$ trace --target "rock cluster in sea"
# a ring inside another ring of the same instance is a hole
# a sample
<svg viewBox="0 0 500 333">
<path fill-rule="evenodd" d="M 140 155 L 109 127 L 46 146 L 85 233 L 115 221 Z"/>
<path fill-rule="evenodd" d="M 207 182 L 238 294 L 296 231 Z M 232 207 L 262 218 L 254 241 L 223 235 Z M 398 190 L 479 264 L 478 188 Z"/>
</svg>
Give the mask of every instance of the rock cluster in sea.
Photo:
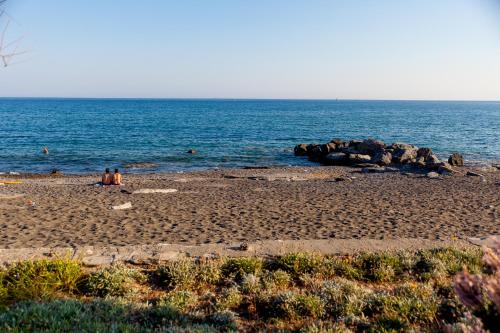
<svg viewBox="0 0 500 333">
<path fill-rule="evenodd" d="M 454 173 L 453 167 L 458 167 L 463 166 L 464 162 L 462 155 L 455 153 L 446 161 L 441 161 L 433 152 L 431 148 L 420 148 L 414 145 L 405 143 L 397 143 L 387 144 L 382 141 L 374 139 L 344 141 L 340 139 L 334 139 L 329 142 L 324 144 L 300 144 L 294 147 L 294 154 L 297 156 L 306 156 L 312 161 L 327 165 L 357 166 L 366 168 L 366 171 L 377 170 L 381 167 L 400 166 L 407 165 L 431 171 L 436 171 L 440 173 Z"/>
</svg>

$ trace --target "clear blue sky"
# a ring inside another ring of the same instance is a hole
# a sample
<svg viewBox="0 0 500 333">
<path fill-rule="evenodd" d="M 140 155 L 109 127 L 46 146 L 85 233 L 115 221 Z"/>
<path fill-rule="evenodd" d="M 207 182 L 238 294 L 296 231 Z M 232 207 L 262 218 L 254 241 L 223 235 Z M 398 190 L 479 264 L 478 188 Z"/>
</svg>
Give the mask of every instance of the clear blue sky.
<svg viewBox="0 0 500 333">
<path fill-rule="evenodd" d="M 8 11 L 15 21 L 8 33 L 11 39 L 23 34 L 22 48 L 29 51 L 9 67 L 0 69 L 0 96 L 123 97 L 299 98 L 500 100 L 500 3 L 494 0 L 248 0 L 115 0 L 8 0 Z"/>
</svg>

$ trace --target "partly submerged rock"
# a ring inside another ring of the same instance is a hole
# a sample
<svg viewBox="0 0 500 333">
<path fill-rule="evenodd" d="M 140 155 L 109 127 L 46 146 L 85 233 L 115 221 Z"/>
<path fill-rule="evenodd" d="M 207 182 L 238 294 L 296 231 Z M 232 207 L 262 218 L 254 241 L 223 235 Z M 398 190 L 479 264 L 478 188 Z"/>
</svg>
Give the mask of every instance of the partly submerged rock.
<svg viewBox="0 0 500 333">
<path fill-rule="evenodd" d="M 386 146 L 384 142 L 380 140 L 370 139 L 368 139 L 363 141 L 357 145 L 357 150 L 365 154 L 373 154 L 384 149 Z"/>
<path fill-rule="evenodd" d="M 300 144 L 296 146 L 295 145 L 294 151 L 294 155 L 297 156 L 306 156 L 308 151 L 308 145 L 306 144 Z"/>
<path fill-rule="evenodd" d="M 455 166 L 461 167 L 464 166 L 464 159 L 462 155 L 458 153 L 454 153 L 449 157 L 448 162 L 450 165 Z"/>
</svg>

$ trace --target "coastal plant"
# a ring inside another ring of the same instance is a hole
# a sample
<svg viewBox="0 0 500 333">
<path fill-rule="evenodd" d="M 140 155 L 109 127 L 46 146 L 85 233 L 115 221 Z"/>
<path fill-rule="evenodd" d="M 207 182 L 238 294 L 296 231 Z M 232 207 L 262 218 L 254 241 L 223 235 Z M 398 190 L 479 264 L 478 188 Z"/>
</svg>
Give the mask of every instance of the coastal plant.
<svg viewBox="0 0 500 333">
<path fill-rule="evenodd" d="M 379 282 L 384 282 L 393 281 L 397 276 L 402 274 L 404 270 L 404 266 L 402 264 L 399 256 L 395 254 L 386 252 L 388 253 L 369 253 L 360 255 L 356 260 L 355 264 L 360 270 L 364 280 Z"/>
<path fill-rule="evenodd" d="M 263 264 L 262 259 L 254 257 L 242 257 L 240 258 L 233 258 L 227 259 L 221 267 L 221 271 L 223 276 L 231 280 L 240 281 L 245 275 L 250 274 L 258 275 L 262 272 Z"/>
<path fill-rule="evenodd" d="M 288 273 L 279 269 L 275 271 L 266 271 L 262 278 L 262 284 L 265 289 L 276 289 L 281 290 L 287 288 L 290 284 L 292 279 Z"/>
<path fill-rule="evenodd" d="M 118 332 L 139 332 L 139 328 L 136 323 L 131 322 L 130 317 L 134 310 L 131 306 L 124 305 L 119 303 L 97 300 L 89 302 L 85 302 L 73 300 L 54 300 L 47 303 L 40 303 L 31 301 L 19 303 L 0 314 L 0 331 L 5 332 L 24 332 L 28 333 L 49 332 L 73 332 L 77 330 L 80 332 L 107 332 L 111 331 Z"/>
<path fill-rule="evenodd" d="M 65 258 L 58 258 L 51 260 L 27 261 L 15 263 L 6 270 L 2 275 L 0 292 L 6 302 L 15 302 L 25 300 L 44 300 L 54 298 L 62 294 L 73 294 L 77 289 L 77 285 L 82 276 L 82 270 L 79 262 Z"/>
<path fill-rule="evenodd" d="M 316 254 L 308 253 L 291 253 L 286 255 L 279 257 L 276 262 L 277 267 L 291 274 L 294 278 L 298 278 L 302 275 L 307 274 L 314 274 L 320 272 L 322 267 L 322 257 Z"/>
<path fill-rule="evenodd" d="M 364 311 L 367 316 L 374 317 L 377 326 L 384 329 L 402 330 L 414 326 L 427 326 L 435 321 L 439 305 L 439 301 L 431 286 L 422 284 L 412 283 L 406 283 L 390 291 L 381 291 L 372 294 Z"/>
<path fill-rule="evenodd" d="M 248 294 L 255 294 L 259 292 L 261 288 L 261 281 L 259 277 L 253 274 L 246 274 L 242 279 L 240 284 L 240 288 L 243 293 Z"/>
<path fill-rule="evenodd" d="M 353 331 L 351 330 L 342 323 L 337 323 L 325 322 L 319 321 L 321 322 L 314 322 L 311 324 L 309 324 L 299 330 L 299 333 L 352 333 Z"/>
<path fill-rule="evenodd" d="M 198 299 L 197 295 L 191 291 L 187 291 L 181 290 L 183 291 L 173 291 L 162 297 L 158 300 L 157 305 L 162 307 L 167 306 L 173 307 L 181 311 L 186 311 L 190 309 L 195 306 Z"/>
<path fill-rule="evenodd" d="M 216 300 L 216 308 L 219 310 L 233 310 L 238 308 L 243 300 L 243 296 L 240 292 L 238 288 L 234 287 L 229 287 L 231 288 L 226 288 L 222 290 Z"/>
<path fill-rule="evenodd" d="M 221 332 L 233 332 L 238 330 L 237 322 L 238 316 L 236 313 L 229 310 L 221 310 L 223 311 L 218 311 L 206 317 L 207 322 L 215 326 Z"/>
<path fill-rule="evenodd" d="M 316 319 L 320 318 L 324 315 L 325 309 L 325 304 L 323 300 L 319 296 L 315 295 L 301 294 L 302 295 L 297 295 L 295 300 L 296 304 L 296 311 L 299 316 L 304 317 Z"/>
<path fill-rule="evenodd" d="M 471 273 L 477 273 L 481 272 L 483 265 L 481 260 L 482 254 L 482 250 L 473 248 L 461 250 L 452 248 L 440 248 L 438 249 L 424 250 L 417 253 L 418 260 L 415 265 L 414 270 L 421 280 L 426 280 L 450 276 L 454 275 L 461 271 L 464 267 Z"/>
<path fill-rule="evenodd" d="M 132 292 L 134 284 L 138 282 L 143 282 L 147 279 L 141 272 L 122 266 L 118 265 L 99 269 L 99 270 L 88 275 L 83 281 L 83 286 L 82 288 L 86 294 L 98 297 L 103 297 L 124 296 Z"/>
<path fill-rule="evenodd" d="M 335 318 L 339 318 L 349 316 L 358 316 L 362 315 L 364 310 L 367 305 L 368 299 L 372 292 L 371 290 L 361 286 L 359 283 L 341 278 L 325 282 L 324 283 L 319 295 L 323 300 L 326 305 L 326 311 L 329 316 Z"/>
<path fill-rule="evenodd" d="M 290 291 L 287 291 L 282 293 L 261 295 L 257 300 L 257 310 L 262 317 L 268 319 L 282 320 L 287 319 L 310 318 L 316 319 L 322 317 L 325 309 L 325 305 L 322 299 L 316 295 L 301 294 Z"/>
<path fill-rule="evenodd" d="M 154 276 L 160 286 L 161 286 L 168 290 L 179 289 L 191 289 L 195 285 L 197 276 L 197 269 L 196 265 L 192 260 L 185 260 L 173 261 L 168 263 L 161 266 L 154 272 Z"/>
<path fill-rule="evenodd" d="M 348 256 L 334 256 L 332 257 L 328 257 L 324 259 L 323 268 L 322 266 L 321 275 L 325 278 L 329 278 L 340 277 L 348 279 L 357 280 L 362 279 L 362 273 L 359 268 L 355 266 L 355 258 Z"/>
<path fill-rule="evenodd" d="M 199 285 L 217 285 L 221 280 L 222 276 L 221 267 L 223 264 L 222 260 L 205 260 L 199 262 L 197 266 L 196 279 Z"/>
<path fill-rule="evenodd" d="M 257 311 L 259 312 L 260 316 L 266 319 L 292 319 L 297 317 L 296 304 L 296 294 L 290 291 L 286 291 L 275 295 L 271 294 L 261 295 L 257 300 Z"/>
</svg>

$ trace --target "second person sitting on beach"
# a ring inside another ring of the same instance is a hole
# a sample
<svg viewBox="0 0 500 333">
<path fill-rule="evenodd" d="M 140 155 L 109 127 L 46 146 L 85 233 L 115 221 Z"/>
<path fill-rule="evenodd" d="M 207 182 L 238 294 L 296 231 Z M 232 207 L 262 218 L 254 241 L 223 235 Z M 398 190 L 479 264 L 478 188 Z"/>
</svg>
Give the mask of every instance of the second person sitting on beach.
<svg viewBox="0 0 500 333">
<path fill-rule="evenodd" d="M 113 185 L 122 185 L 122 175 L 120 174 L 118 169 L 115 169 L 113 177 Z"/>
<path fill-rule="evenodd" d="M 107 169 L 106 167 L 105 172 L 102 176 L 102 185 L 112 185 L 113 181 L 113 177 L 110 173 L 110 171 L 108 167 Z"/>
</svg>

